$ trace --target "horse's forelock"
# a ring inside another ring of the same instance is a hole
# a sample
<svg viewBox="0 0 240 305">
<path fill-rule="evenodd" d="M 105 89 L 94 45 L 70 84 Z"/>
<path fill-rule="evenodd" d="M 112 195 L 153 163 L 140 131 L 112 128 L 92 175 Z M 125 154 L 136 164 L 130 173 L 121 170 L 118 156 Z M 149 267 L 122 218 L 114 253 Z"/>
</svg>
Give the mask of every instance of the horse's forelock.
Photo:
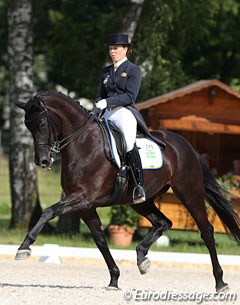
<svg viewBox="0 0 240 305">
<path fill-rule="evenodd" d="M 38 96 L 34 96 L 26 103 L 25 112 L 25 123 L 27 127 L 32 129 L 35 124 L 36 126 L 37 122 L 35 120 L 44 109 L 43 110 L 43 106 L 37 97 Z"/>
<path fill-rule="evenodd" d="M 33 112 L 37 112 L 38 110 L 38 112 L 42 110 L 40 105 L 35 98 L 35 97 L 31 98 L 26 104 L 26 114 L 27 116 Z"/>
</svg>

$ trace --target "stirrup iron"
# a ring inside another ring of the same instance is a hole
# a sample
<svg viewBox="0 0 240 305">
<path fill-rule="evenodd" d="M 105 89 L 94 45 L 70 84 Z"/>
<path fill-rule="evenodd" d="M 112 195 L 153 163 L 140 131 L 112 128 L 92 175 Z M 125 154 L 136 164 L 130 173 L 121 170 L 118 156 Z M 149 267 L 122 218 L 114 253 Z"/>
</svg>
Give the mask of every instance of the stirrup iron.
<svg viewBox="0 0 240 305">
<path fill-rule="evenodd" d="M 136 186 L 133 190 L 133 204 L 138 204 L 142 203 L 146 201 L 146 197 L 144 189 L 141 185 Z"/>
</svg>

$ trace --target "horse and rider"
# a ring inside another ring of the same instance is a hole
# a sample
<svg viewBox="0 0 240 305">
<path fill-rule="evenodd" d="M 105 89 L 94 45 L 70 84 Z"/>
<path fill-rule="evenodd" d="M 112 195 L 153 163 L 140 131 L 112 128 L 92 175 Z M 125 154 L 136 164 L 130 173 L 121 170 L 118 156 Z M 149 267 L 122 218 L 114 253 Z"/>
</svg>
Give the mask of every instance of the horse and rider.
<svg viewBox="0 0 240 305">
<path fill-rule="evenodd" d="M 223 271 L 218 260 L 214 236 L 214 229 L 207 216 L 206 201 L 215 210 L 228 232 L 239 244 L 240 240 L 240 218 L 233 208 L 224 191 L 210 171 L 204 159 L 190 144 L 187 140 L 177 134 L 167 130 L 158 130 L 149 132 L 140 114 L 135 107 L 136 98 L 140 87 L 141 75 L 139 67 L 129 61 L 126 57 L 131 45 L 126 34 L 114 34 L 109 36 L 108 45 L 113 64 L 104 68 L 102 72 L 96 106 L 101 112 L 101 118 L 115 123 L 125 136 L 127 147 L 127 159 L 129 164 L 133 169 L 135 179 L 131 180 L 126 190 L 117 204 L 127 205 L 139 214 L 147 218 L 153 226 L 136 248 L 137 256 L 137 265 L 141 274 L 147 273 L 150 267 L 150 261 L 147 256 L 148 250 L 163 233 L 171 228 L 172 222 L 156 207 L 154 200 L 164 193 L 171 187 L 175 195 L 179 199 L 189 212 L 199 228 L 203 240 L 210 254 L 217 291 L 225 291 L 228 286 L 223 280 Z M 69 213 L 77 213 L 89 228 L 97 246 L 102 254 L 108 267 L 110 278 L 109 289 L 118 288 L 119 270 L 109 250 L 101 221 L 98 215 L 97 208 L 117 203 L 111 200 L 119 170 L 109 160 L 103 135 L 103 131 L 95 114 L 89 112 L 68 96 L 54 91 L 39 93 L 26 102 L 14 102 L 25 111 L 25 123 L 32 135 L 34 141 L 35 157 L 34 161 L 36 165 L 46 169 L 50 167 L 52 163 L 53 152 L 61 154 L 61 185 L 66 196 L 56 203 L 44 210 L 40 218 L 24 239 L 17 252 L 16 259 L 25 259 L 31 254 L 30 245 L 34 243 L 39 233 L 48 222 L 58 216 Z M 138 149 L 135 144 L 137 127 L 149 138 L 153 139 L 162 149 L 163 163 L 161 168 L 154 170 L 145 169 L 143 175 Z M 132 188 L 135 189 L 133 198 Z"/>
</svg>

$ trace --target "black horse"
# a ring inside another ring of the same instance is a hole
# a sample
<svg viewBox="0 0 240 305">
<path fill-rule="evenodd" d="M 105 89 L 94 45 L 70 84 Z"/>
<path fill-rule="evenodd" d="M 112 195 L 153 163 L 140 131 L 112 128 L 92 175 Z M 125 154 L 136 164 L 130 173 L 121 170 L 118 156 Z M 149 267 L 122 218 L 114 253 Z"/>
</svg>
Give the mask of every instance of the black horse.
<svg viewBox="0 0 240 305">
<path fill-rule="evenodd" d="M 32 134 L 34 140 L 35 154 L 35 164 L 45 169 L 50 167 L 52 162 L 52 150 L 58 146 L 58 150 L 61 151 L 61 184 L 66 197 L 57 203 L 46 209 L 33 229 L 27 234 L 16 255 L 16 259 L 25 259 L 30 255 L 31 251 L 29 247 L 36 239 L 38 234 L 48 221 L 60 215 L 72 212 L 78 213 L 88 226 L 96 243 L 106 262 L 110 273 L 110 282 L 108 288 L 117 288 L 120 272 L 110 253 L 96 208 L 107 206 L 116 180 L 117 168 L 107 160 L 102 133 L 95 117 L 76 102 L 63 94 L 55 92 L 45 92 L 35 96 L 27 103 L 17 102 L 17 106 L 25 110 L 25 124 Z M 205 198 L 219 216 L 228 232 L 240 243 L 240 219 L 233 209 L 230 202 L 224 197 L 222 189 L 211 174 L 202 158 L 184 138 L 172 132 L 160 130 L 151 133 L 166 143 L 166 147 L 163 151 L 164 166 L 158 170 L 144 170 L 144 177 L 147 201 L 136 205 L 130 204 L 131 208 L 149 220 L 153 226 L 151 230 L 137 247 L 137 264 L 141 273 L 145 273 L 149 270 L 150 262 L 146 256 L 151 245 L 167 230 L 171 228 L 172 222 L 155 207 L 154 200 L 171 187 L 174 193 L 181 201 L 190 213 L 198 226 L 202 237 L 210 253 L 216 285 L 216 291 L 224 291 L 228 286 L 223 280 L 223 272 L 218 261 L 213 234 L 213 227 L 208 221 L 205 203 Z M 133 184 L 130 179 L 128 190 L 120 204 L 128 204 L 132 202 L 132 190 Z"/>
</svg>

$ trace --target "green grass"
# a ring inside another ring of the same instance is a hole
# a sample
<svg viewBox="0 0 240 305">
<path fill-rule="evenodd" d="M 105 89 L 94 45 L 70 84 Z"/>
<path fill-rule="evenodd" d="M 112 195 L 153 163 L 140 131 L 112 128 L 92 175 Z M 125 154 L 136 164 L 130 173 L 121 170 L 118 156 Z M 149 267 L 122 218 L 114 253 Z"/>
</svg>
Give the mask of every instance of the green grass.
<svg viewBox="0 0 240 305">
<path fill-rule="evenodd" d="M 206 247 L 203 243 L 198 232 L 189 232 L 175 230 L 171 230 L 165 234 L 169 237 L 170 241 L 169 247 L 162 247 L 152 246 L 150 250 L 156 251 L 173 252 L 205 253 L 209 253 Z M 58 244 L 61 246 L 86 247 L 96 247 L 96 246 L 88 229 L 85 224 L 81 224 L 81 233 L 73 236 L 65 235 L 45 235 L 39 234 L 37 240 L 33 245 L 42 245 L 47 243 L 54 244 Z M 240 255 L 240 249 L 238 245 L 224 234 L 216 233 L 215 237 L 218 254 L 223 254 Z M 1 244 L 14 244 L 19 245 L 23 240 L 27 232 L 23 230 L 9 230 L 3 227 L 3 220 L 0 221 L 1 227 L 0 231 L 1 237 Z M 124 249 L 135 249 L 137 245 L 147 233 L 147 229 L 143 229 L 139 228 L 135 234 L 134 239 L 131 245 Z M 106 234 L 110 249 L 111 248 L 119 248 L 111 243 L 106 228 Z"/>
<path fill-rule="evenodd" d="M 4 214 L 9 210 L 10 210 L 10 193 L 9 176 L 9 172 L 8 163 L 6 158 L 1 158 L 0 161 L 0 203 L 1 213 L 3 208 L 4 210 Z M 6 210 L 7 207 L 7 211 Z"/>
<path fill-rule="evenodd" d="M 60 184 L 60 170 L 59 166 L 52 166 L 54 167 L 50 170 L 42 170 L 38 168 L 38 183 L 40 200 L 42 208 L 46 209 L 45 208 L 59 201 L 61 197 L 61 192 L 62 192 Z"/>
<path fill-rule="evenodd" d="M 60 175 L 60 171 L 59 164 L 54 164 L 52 170 L 47 170 L 45 171 L 38 168 L 38 178 L 39 194 L 42 207 L 44 208 L 55 203 L 59 200 L 61 196 Z M 4 214 L 10 214 L 11 199 L 10 198 L 9 174 L 8 162 L 7 157 L 1 158 L 0 175 L 0 212 Z"/>
<path fill-rule="evenodd" d="M 20 244 L 25 236 L 26 230 L 19 229 L 15 230 L 8 230 L 8 228 L 11 212 L 11 203 L 10 199 L 8 166 L 6 158 L 2 159 L 1 158 L 0 177 L 0 244 Z M 170 240 L 170 247 L 160 247 L 154 246 L 150 250 L 182 252 L 208 253 L 207 249 L 201 240 L 199 232 L 181 231 L 175 230 L 171 230 L 166 233 Z M 40 198 L 42 207 L 45 208 L 60 200 L 61 195 L 60 178 L 60 172 L 59 167 L 55 163 L 51 171 L 38 170 L 38 178 Z M 59 235 L 39 235 L 35 245 L 41 245 L 48 243 L 58 244 L 62 246 L 91 247 L 96 247 L 94 242 L 88 229 L 84 223 L 81 223 L 81 233 L 73 236 Z M 217 233 L 215 236 L 218 254 L 231 254 L 240 255 L 240 247 L 236 243 L 228 238 L 225 234 L 221 234 Z M 140 242 L 147 233 L 149 229 L 138 228 L 137 232 L 135 233 L 133 242 L 127 249 L 135 249 L 136 245 Z M 107 228 L 110 217 L 109 208 L 99 208 L 98 211 L 104 227 Z M 106 234 L 110 248 L 117 248 L 116 246 L 112 245 L 109 239 L 108 233 L 106 228 Z M 55 225 L 56 221 L 52 223 Z"/>
</svg>

